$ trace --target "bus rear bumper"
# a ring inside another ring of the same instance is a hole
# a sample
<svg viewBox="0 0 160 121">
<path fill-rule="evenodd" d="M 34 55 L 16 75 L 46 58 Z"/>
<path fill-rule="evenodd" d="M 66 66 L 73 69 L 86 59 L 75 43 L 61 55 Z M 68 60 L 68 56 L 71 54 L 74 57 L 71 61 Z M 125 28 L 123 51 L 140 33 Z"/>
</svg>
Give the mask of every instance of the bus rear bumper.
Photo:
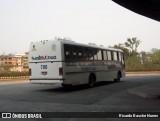
<svg viewBox="0 0 160 121">
<path fill-rule="evenodd" d="M 30 82 L 33 84 L 59 84 L 57 83 L 62 84 L 64 79 L 58 80 L 54 80 L 56 79 L 52 80 L 49 80 L 45 79 L 41 80 L 37 79 L 30 79 Z"/>
</svg>

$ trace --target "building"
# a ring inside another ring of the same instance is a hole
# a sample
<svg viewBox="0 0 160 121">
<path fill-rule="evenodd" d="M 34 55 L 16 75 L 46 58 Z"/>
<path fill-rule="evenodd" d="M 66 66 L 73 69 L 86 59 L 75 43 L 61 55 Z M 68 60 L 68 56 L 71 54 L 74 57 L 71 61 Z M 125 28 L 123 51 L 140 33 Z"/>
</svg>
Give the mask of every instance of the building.
<svg viewBox="0 0 160 121">
<path fill-rule="evenodd" d="M 0 69 L 3 70 L 7 70 L 14 65 L 16 65 L 16 59 L 12 56 L 14 55 L 1 55 L 0 58 Z"/>
<path fill-rule="evenodd" d="M 18 54 L 12 55 L 14 54 L 5 55 L 1 55 L 0 58 L 0 70 L 4 70 L 17 71 L 21 72 L 23 71 L 27 71 L 28 69 L 28 57 L 29 53 L 27 51 L 24 55 Z"/>
</svg>

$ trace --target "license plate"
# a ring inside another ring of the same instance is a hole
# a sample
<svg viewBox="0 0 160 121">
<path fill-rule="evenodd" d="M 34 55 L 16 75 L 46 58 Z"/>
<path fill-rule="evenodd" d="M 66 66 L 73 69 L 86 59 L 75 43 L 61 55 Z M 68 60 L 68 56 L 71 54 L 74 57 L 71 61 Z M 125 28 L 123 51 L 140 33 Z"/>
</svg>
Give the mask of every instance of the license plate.
<svg viewBox="0 0 160 121">
<path fill-rule="evenodd" d="M 47 76 L 47 74 L 46 70 L 45 72 L 41 72 L 41 74 L 45 76 L 46 74 Z"/>
</svg>

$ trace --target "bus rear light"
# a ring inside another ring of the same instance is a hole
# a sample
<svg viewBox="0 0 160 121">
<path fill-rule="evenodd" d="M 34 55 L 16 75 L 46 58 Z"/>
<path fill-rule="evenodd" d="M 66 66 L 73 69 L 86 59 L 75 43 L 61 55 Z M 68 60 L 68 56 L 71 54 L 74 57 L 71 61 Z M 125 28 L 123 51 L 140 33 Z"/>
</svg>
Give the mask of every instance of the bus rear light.
<svg viewBox="0 0 160 121">
<path fill-rule="evenodd" d="M 29 76 L 31 76 L 31 68 L 29 68 Z"/>
<path fill-rule="evenodd" d="M 61 66 L 59 69 L 59 74 L 60 76 L 63 75 L 63 68 Z"/>
</svg>

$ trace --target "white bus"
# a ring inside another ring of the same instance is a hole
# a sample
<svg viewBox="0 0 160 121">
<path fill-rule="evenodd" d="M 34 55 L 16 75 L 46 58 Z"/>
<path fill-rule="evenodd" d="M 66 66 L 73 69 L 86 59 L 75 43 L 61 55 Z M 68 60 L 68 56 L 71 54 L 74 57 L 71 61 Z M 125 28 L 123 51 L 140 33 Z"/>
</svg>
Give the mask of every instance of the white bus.
<svg viewBox="0 0 160 121">
<path fill-rule="evenodd" d="M 101 81 L 108 80 L 120 81 L 120 78 L 125 76 L 125 68 L 124 55 L 122 51 L 118 49 L 108 48 L 103 47 L 94 45 L 88 45 L 77 43 L 72 41 L 58 40 L 49 41 L 47 40 L 43 40 L 45 41 L 36 42 L 32 42 L 30 46 L 29 55 L 29 61 L 30 79 L 31 83 L 47 84 L 51 84 L 60 83 L 64 86 L 71 85 L 87 84 L 90 86 L 94 86 L 95 82 Z"/>
</svg>

